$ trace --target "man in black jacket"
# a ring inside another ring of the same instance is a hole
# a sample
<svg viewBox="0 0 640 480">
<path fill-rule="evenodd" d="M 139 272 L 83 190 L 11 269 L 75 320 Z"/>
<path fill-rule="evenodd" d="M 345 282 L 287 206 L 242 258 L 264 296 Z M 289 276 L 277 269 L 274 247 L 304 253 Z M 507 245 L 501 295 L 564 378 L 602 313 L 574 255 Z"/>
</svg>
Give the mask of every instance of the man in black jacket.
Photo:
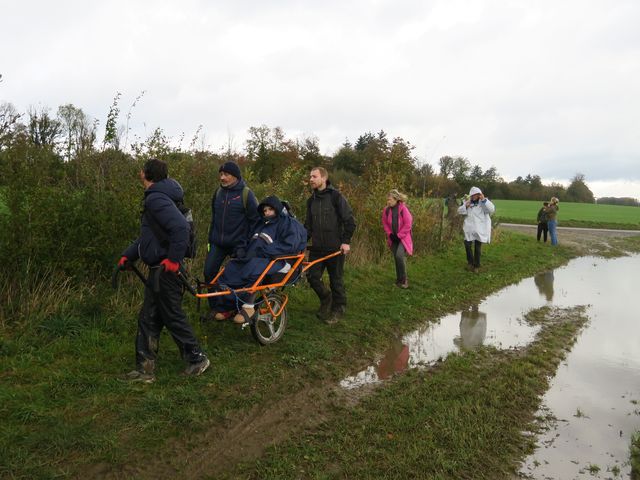
<svg viewBox="0 0 640 480">
<path fill-rule="evenodd" d="M 161 330 L 166 326 L 178 347 L 182 357 L 187 362 L 186 375 L 199 375 L 209 367 L 210 361 L 202 351 L 181 305 L 184 291 L 182 283 L 177 276 L 188 245 L 189 229 L 188 222 L 175 204 L 183 201 L 183 190 L 177 181 L 169 178 L 167 164 L 157 159 L 151 159 L 145 163 L 140 175 L 144 188 L 144 210 L 141 221 L 141 234 L 125 251 L 118 264 L 120 268 L 127 269 L 127 262 L 134 262 L 140 258 L 149 268 L 149 276 L 145 288 L 143 305 L 139 314 L 136 342 L 136 369 L 127 375 L 129 380 L 150 383 L 155 380 L 155 366 Z M 167 234 L 168 243 L 158 239 L 154 231 L 154 223 Z"/>
<path fill-rule="evenodd" d="M 350 242 L 356 226 L 352 210 L 344 196 L 332 186 L 329 180 L 327 171 L 322 167 L 315 167 L 310 171 L 309 183 L 313 192 L 307 203 L 307 208 L 305 224 L 311 244 L 309 248 L 309 261 L 315 260 L 336 251 L 340 250 L 343 254 L 316 264 L 310 268 L 307 275 L 308 281 L 320 300 L 320 308 L 317 314 L 318 318 L 328 323 L 336 323 L 345 312 L 347 301 L 343 278 L 345 256 L 350 250 Z M 329 276 L 330 290 L 326 287 L 322 280 L 322 275 L 326 267 Z"/>
</svg>

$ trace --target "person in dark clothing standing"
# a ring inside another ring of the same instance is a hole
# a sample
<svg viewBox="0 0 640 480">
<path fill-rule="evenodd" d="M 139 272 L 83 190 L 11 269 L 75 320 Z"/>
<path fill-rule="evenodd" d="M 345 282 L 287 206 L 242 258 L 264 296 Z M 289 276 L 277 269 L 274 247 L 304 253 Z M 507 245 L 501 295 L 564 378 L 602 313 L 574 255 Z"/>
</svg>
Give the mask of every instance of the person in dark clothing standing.
<svg viewBox="0 0 640 480">
<path fill-rule="evenodd" d="M 352 210 L 344 196 L 332 186 L 328 178 L 328 172 L 322 167 L 315 167 L 310 172 L 309 183 L 313 192 L 307 203 L 306 219 L 304 224 L 311 242 L 309 249 L 309 261 L 313 261 L 340 249 L 343 254 L 316 264 L 309 269 L 307 276 L 310 285 L 320 299 L 320 308 L 317 314 L 318 318 L 328 323 L 336 323 L 345 312 L 347 303 L 343 278 L 345 255 L 350 252 L 350 242 L 356 226 Z M 330 289 L 327 289 L 322 280 L 322 276 L 326 267 L 329 277 Z"/>
<path fill-rule="evenodd" d="M 187 221 L 176 205 L 183 201 L 183 191 L 178 182 L 168 177 L 168 168 L 166 163 L 156 159 L 151 159 L 144 164 L 140 175 L 144 188 L 144 210 L 142 215 L 140 236 L 123 253 L 118 264 L 119 268 L 126 269 L 128 263 L 141 259 L 149 268 L 149 276 L 145 286 L 143 305 L 139 314 L 137 334 L 135 343 L 136 351 L 136 368 L 126 376 L 129 380 L 150 383 L 155 380 L 155 367 L 162 327 L 167 327 L 183 358 L 187 363 L 184 375 L 200 375 L 209 367 L 210 361 L 202 351 L 185 314 L 182 309 L 183 285 L 177 276 L 188 245 L 189 229 Z M 159 240 L 154 232 L 154 222 L 167 234 L 168 244 Z"/>
<path fill-rule="evenodd" d="M 546 208 L 548 207 L 549 203 L 545 201 L 542 208 L 538 211 L 537 218 L 537 241 L 540 241 L 541 236 L 543 235 L 543 241 L 546 243 L 547 240 L 548 228 L 546 212 Z"/>
<path fill-rule="evenodd" d="M 204 276 L 205 282 L 212 282 L 226 258 L 232 256 L 240 258 L 244 256 L 250 236 L 261 221 L 258 211 L 258 203 L 256 197 L 243 180 L 238 165 L 233 162 L 227 162 L 219 167 L 219 175 L 220 185 L 213 195 L 211 205 L 212 215 L 208 238 L 209 248 L 204 267 Z M 216 302 L 214 298 L 209 298 L 209 305 L 211 309 L 211 315 L 217 320 L 225 320 L 229 316 L 228 312 L 214 312 Z"/>
</svg>

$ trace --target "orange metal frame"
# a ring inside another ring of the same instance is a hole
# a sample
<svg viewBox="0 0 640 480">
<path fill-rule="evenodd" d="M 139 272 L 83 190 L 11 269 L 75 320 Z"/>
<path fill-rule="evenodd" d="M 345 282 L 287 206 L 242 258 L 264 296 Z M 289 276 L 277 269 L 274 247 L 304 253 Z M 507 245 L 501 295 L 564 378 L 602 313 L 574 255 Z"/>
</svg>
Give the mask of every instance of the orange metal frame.
<svg viewBox="0 0 640 480">
<path fill-rule="evenodd" d="M 304 262 L 304 252 L 296 255 L 290 255 L 275 258 L 271 260 L 257 280 L 251 286 L 237 289 L 229 289 L 222 291 L 210 292 L 202 293 L 198 292 L 195 297 L 202 298 L 206 298 L 227 295 L 234 293 L 252 293 L 261 292 L 263 298 L 270 312 L 274 317 L 278 317 L 282 312 L 288 302 L 288 296 L 284 294 L 284 300 L 278 312 L 274 312 L 271 305 L 267 300 L 266 291 L 284 287 L 298 267 L 302 266 L 302 272 L 306 271 L 313 265 L 342 254 L 341 250 L 310 262 Z M 295 260 L 291 268 L 280 282 L 267 284 L 261 284 L 267 273 L 275 263 L 281 260 Z M 206 285 L 207 289 L 213 288 L 224 271 L 224 266 L 212 281 Z"/>
</svg>

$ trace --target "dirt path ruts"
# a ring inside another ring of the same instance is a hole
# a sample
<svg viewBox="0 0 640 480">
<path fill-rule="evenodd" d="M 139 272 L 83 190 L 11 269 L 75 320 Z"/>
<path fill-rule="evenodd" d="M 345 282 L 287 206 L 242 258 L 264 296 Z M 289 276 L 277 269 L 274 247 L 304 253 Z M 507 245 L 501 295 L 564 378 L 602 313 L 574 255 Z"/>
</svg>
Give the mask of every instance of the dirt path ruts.
<svg viewBox="0 0 640 480">
<path fill-rule="evenodd" d="M 253 406 L 250 410 L 238 412 L 226 419 L 223 423 L 195 436 L 188 444 L 175 440 L 169 440 L 162 450 L 168 454 L 160 458 L 142 453 L 141 458 L 137 459 L 131 458 L 126 465 L 118 469 L 105 465 L 96 465 L 88 472 L 83 472 L 82 478 L 96 478 L 105 480 L 138 479 L 213 478 L 232 469 L 239 462 L 252 460 L 261 456 L 268 446 L 280 443 L 296 433 L 317 426 L 327 418 L 327 413 L 332 405 L 344 396 L 336 393 L 335 385 L 322 384 L 309 387 L 274 402 L 267 401 Z"/>
<path fill-rule="evenodd" d="M 564 227 L 558 226 L 558 240 L 559 244 L 566 245 L 576 249 L 581 255 L 598 254 L 613 248 L 611 244 L 612 240 L 633 236 L 640 236 L 640 231 L 626 230 L 596 229 L 568 227 Z M 524 233 L 530 235 L 535 239 L 537 229 L 537 225 L 510 224 L 507 223 L 499 225 L 499 229 Z"/>
</svg>

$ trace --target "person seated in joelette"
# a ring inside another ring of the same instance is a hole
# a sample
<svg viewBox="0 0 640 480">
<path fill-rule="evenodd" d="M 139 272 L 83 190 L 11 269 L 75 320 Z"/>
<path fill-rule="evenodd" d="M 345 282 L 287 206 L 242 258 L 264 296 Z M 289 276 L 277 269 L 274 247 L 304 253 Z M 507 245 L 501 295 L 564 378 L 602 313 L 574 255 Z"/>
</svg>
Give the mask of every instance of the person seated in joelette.
<svg viewBox="0 0 640 480">
<path fill-rule="evenodd" d="M 248 287 L 254 284 L 274 257 L 298 254 L 306 249 L 307 237 L 306 229 L 294 218 L 290 216 L 277 196 L 269 196 L 262 200 L 258 206 L 258 211 L 261 221 L 251 237 L 245 252 L 238 249 L 236 258 L 227 263 L 224 271 L 218 281 L 219 289 L 235 289 Z M 220 297 L 211 297 L 216 299 L 215 314 L 214 319 L 223 320 L 230 318 L 236 311 L 241 302 L 242 306 L 234 317 L 233 322 L 242 324 L 249 320 L 255 312 L 254 305 L 256 294 L 238 293 L 236 302 L 236 294 L 225 295 Z M 269 270 L 268 274 L 279 273 L 285 273 L 292 267 L 285 261 L 277 261 Z"/>
</svg>

